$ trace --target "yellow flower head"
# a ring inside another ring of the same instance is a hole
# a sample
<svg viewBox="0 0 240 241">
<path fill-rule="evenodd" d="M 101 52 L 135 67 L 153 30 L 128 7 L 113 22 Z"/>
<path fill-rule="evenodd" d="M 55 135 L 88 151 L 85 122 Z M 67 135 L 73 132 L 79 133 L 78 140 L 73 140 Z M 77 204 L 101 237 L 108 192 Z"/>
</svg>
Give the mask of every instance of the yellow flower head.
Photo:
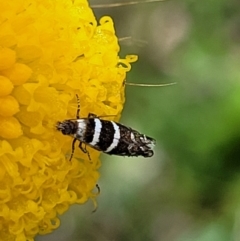
<svg viewBox="0 0 240 241">
<path fill-rule="evenodd" d="M 84 203 L 90 198 L 94 198 L 93 190 L 99 177 L 98 169 L 100 165 L 99 152 L 90 149 L 91 163 L 86 155 L 76 148 L 72 162 L 68 161 L 71 150 L 71 137 L 65 136 L 55 130 L 56 122 L 71 118 L 75 118 L 77 105 L 76 94 L 80 97 L 81 107 L 81 116 L 86 117 L 91 112 L 100 116 L 113 115 L 118 119 L 122 110 L 124 101 L 124 87 L 123 82 L 134 58 L 118 59 L 119 48 L 112 21 L 110 17 L 103 17 L 98 25 L 92 12 L 86 0 L 13 0 L 9 1 L 1 1 L 0 22 L 0 231 L 0 240 L 31 241 L 37 233 L 43 234 L 48 233 L 59 226 L 57 215 L 61 214 L 67 210 L 72 203 Z"/>
</svg>

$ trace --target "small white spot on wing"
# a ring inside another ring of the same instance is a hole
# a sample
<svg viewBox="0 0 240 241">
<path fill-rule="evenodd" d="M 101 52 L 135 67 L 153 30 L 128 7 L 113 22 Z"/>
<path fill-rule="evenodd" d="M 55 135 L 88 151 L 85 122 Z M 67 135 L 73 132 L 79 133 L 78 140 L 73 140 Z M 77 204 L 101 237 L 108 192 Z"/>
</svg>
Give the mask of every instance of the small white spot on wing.
<svg viewBox="0 0 240 241">
<path fill-rule="evenodd" d="M 155 146 L 155 143 L 153 142 L 149 142 L 151 143 L 145 144 L 150 148 L 148 149 L 153 150 Z"/>
<path fill-rule="evenodd" d="M 136 142 L 135 137 L 135 136 L 132 131 L 130 135 L 132 141 L 135 142 Z"/>
</svg>

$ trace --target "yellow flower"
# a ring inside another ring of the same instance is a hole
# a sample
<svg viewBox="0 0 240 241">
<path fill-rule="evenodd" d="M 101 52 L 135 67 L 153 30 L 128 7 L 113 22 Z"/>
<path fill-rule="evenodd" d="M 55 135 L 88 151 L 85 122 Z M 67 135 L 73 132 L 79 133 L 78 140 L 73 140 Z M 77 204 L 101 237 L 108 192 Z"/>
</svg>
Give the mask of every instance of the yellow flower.
<svg viewBox="0 0 240 241">
<path fill-rule="evenodd" d="M 100 153 L 89 148 L 91 160 L 77 148 L 71 162 L 68 161 L 71 150 L 72 139 L 56 131 L 55 122 L 71 118 L 75 118 L 77 105 L 76 94 L 80 97 L 81 105 L 81 116 L 86 117 L 90 111 L 100 116 L 115 115 L 115 120 L 119 119 L 124 103 L 124 83 L 126 72 L 130 70 L 130 63 L 134 61 L 134 57 L 119 59 L 119 48 L 112 21 L 110 17 L 103 17 L 98 25 L 92 12 L 86 0 L 12 0 L 10 1 L 1 1 L 0 22 L 0 231 L 0 240 L 14 240 L 18 241 L 33 240 L 36 234 L 46 234 L 59 226 L 58 215 L 63 213 L 74 203 L 82 204 L 96 196 L 93 191 L 99 177 L 98 169 L 100 165 L 99 157 Z"/>
</svg>

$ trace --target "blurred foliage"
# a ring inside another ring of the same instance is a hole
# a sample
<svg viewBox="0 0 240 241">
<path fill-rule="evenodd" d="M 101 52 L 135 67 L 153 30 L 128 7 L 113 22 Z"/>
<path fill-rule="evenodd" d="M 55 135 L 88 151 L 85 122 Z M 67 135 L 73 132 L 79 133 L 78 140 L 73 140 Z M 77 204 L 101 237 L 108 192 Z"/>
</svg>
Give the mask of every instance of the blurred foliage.
<svg viewBox="0 0 240 241">
<path fill-rule="evenodd" d="M 150 159 L 109 157 L 103 156 L 100 184 L 102 192 L 98 199 L 99 207 L 95 214 L 91 214 L 91 203 L 84 211 L 82 207 L 73 207 L 62 221 L 62 228 L 49 237 L 41 238 L 41 240 L 77 240 L 125 240 L 138 241 L 142 240 L 185 241 L 219 241 L 240 240 L 240 4 L 239 0 L 190 0 L 172 1 L 143 4 L 114 8 L 95 9 L 96 16 L 111 15 L 114 20 L 119 38 L 129 36 L 130 40 L 121 41 L 122 54 L 137 53 L 140 60 L 134 64 L 127 81 L 138 83 L 166 83 L 177 82 L 174 86 L 148 88 L 132 86 L 126 86 L 126 105 L 123 115 L 122 122 L 156 138 L 157 143 L 155 156 Z M 75 219 L 69 229 L 69 219 Z M 100 2 L 91 0 L 92 5 Z"/>
</svg>

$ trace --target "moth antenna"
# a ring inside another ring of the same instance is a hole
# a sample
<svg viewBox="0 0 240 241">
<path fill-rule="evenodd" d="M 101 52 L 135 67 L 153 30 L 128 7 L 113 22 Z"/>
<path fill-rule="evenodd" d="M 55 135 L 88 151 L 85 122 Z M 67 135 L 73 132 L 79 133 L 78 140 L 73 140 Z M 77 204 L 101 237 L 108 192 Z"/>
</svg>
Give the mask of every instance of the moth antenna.
<svg viewBox="0 0 240 241">
<path fill-rule="evenodd" d="M 127 37 L 122 37 L 117 40 L 121 41 L 131 40 L 134 39 L 130 36 L 125 36 Z"/>
<path fill-rule="evenodd" d="M 136 45 L 140 46 L 140 47 L 144 46 L 148 44 L 148 42 L 144 40 L 134 38 L 130 36 L 126 36 L 128 37 L 122 37 L 118 39 L 120 43 L 121 42 L 122 42 L 124 41 L 131 44 L 136 43 Z"/>
<path fill-rule="evenodd" d="M 95 4 L 91 5 L 91 8 L 111 8 L 125 6 L 134 5 L 143 3 L 147 3 L 162 2 L 167 1 L 165 0 L 146 0 L 142 1 L 132 1 L 124 3 L 120 3 L 104 4 Z"/>
<path fill-rule="evenodd" d="M 169 86 L 177 84 L 176 82 L 164 84 L 145 84 L 137 83 L 125 82 L 125 84 L 131 86 L 146 87 L 162 87 Z"/>
</svg>

